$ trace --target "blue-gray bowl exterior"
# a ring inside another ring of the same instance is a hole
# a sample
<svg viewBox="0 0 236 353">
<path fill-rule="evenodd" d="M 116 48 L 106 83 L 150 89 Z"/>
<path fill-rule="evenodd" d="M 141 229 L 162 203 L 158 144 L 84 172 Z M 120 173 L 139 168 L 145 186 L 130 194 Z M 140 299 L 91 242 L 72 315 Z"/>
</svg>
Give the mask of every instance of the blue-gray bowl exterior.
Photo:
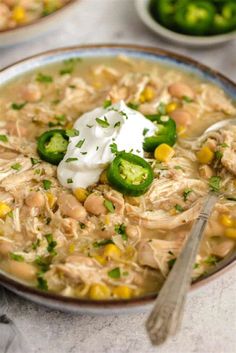
<svg viewBox="0 0 236 353">
<path fill-rule="evenodd" d="M 234 100 L 236 100 L 236 84 L 221 74 L 189 58 L 184 57 L 180 55 L 155 48 L 149 48 L 130 45 L 96 45 L 57 49 L 46 53 L 40 54 L 12 65 L 0 71 L 0 85 L 2 86 L 8 83 L 14 79 L 32 71 L 37 70 L 48 65 L 59 63 L 70 58 L 79 58 L 115 57 L 121 54 L 129 57 L 152 61 L 166 66 L 183 70 L 188 73 L 191 73 L 220 87 L 228 95 Z M 150 294 L 143 297 L 135 298 L 128 300 L 93 301 L 86 299 L 68 298 L 52 293 L 45 293 L 22 283 L 9 276 L 6 276 L 0 269 L 0 283 L 17 294 L 40 304 L 49 306 L 56 309 L 82 313 L 106 314 L 117 313 L 123 313 L 146 310 L 152 303 L 156 294 Z M 207 283 L 218 275 L 222 274 L 236 263 L 236 253 L 233 253 L 219 263 L 206 275 L 193 282 L 192 289 Z"/>
</svg>

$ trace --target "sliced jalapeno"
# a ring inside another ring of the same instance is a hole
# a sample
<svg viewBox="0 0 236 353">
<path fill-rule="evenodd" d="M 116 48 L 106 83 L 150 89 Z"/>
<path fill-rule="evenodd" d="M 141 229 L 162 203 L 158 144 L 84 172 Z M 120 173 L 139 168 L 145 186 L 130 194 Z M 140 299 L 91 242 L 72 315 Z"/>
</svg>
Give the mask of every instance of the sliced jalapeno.
<svg viewBox="0 0 236 353">
<path fill-rule="evenodd" d="M 157 115 L 147 115 L 146 117 L 150 120 L 156 123 L 157 129 L 155 135 L 148 137 L 144 138 L 143 149 L 148 152 L 153 152 L 157 146 L 164 143 L 169 145 L 172 146 L 175 144 L 177 138 L 176 129 L 176 124 L 174 120 L 167 116 L 162 116 L 155 114 Z"/>
<path fill-rule="evenodd" d="M 183 2 L 177 7 L 175 15 L 175 21 L 178 28 L 180 32 L 192 35 L 201 35 L 208 34 L 210 31 L 216 11 L 215 6 L 210 2 L 202 0 L 197 0 L 195 1 Z"/>
<path fill-rule="evenodd" d="M 107 172 L 107 177 L 110 184 L 116 189 L 122 193 L 126 195 L 135 196 L 139 196 L 145 193 L 148 189 L 153 180 L 153 172 L 151 166 L 142 158 L 138 156 L 131 153 L 121 152 L 115 158 L 110 165 Z"/>
<path fill-rule="evenodd" d="M 174 26 L 174 22 L 173 20 L 176 8 L 176 5 L 177 1 L 175 0 L 152 0 L 150 4 L 150 9 L 151 13 L 155 19 L 157 19 L 160 23 L 169 28 L 173 28 Z"/>
<path fill-rule="evenodd" d="M 42 160 L 44 160 L 54 165 L 58 165 L 62 159 L 63 159 L 67 149 L 69 138 L 66 134 L 66 131 L 61 129 L 54 129 L 45 132 L 38 138 L 37 149 L 37 151 Z"/>
<path fill-rule="evenodd" d="M 234 1 L 230 1 L 230 0 L 224 3 L 220 3 L 218 6 L 218 10 L 214 17 L 213 25 L 211 31 L 212 34 L 218 34 L 228 32 L 232 30 L 236 29 L 236 2 Z"/>
</svg>

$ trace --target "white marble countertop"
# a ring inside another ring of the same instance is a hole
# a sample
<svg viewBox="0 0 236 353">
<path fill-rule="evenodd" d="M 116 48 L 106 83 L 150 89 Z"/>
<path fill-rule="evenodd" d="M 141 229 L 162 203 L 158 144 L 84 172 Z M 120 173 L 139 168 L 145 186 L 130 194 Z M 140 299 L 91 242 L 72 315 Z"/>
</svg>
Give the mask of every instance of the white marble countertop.
<svg viewBox="0 0 236 353">
<path fill-rule="evenodd" d="M 152 348 L 147 338 L 144 327 L 146 314 L 137 314 L 118 316 L 109 316 L 73 315 L 55 311 L 42 307 L 19 298 L 12 294 L 7 293 L 9 304 L 8 314 L 16 323 L 27 339 L 32 352 L 37 353 L 148 353 L 156 352 L 163 353 L 234 353 L 236 348 L 236 266 L 223 276 L 211 282 L 206 286 L 191 293 L 188 298 L 182 328 L 179 334 L 171 339 L 163 346 L 156 348 Z M 188 55 L 220 71 L 232 79 L 236 80 L 236 40 L 222 47 L 217 47 L 206 50 L 186 49 L 165 43 L 158 38 L 143 25 L 137 16 L 132 0 L 81 0 L 73 14 L 69 22 L 62 22 L 57 30 L 45 36 L 23 44 L 19 46 L 0 49 L 0 68 L 22 58 L 53 48 L 79 44 L 96 43 L 131 43 L 155 46 L 167 49 Z M 25 349 L 22 353 L 28 353 Z"/>
</svg>

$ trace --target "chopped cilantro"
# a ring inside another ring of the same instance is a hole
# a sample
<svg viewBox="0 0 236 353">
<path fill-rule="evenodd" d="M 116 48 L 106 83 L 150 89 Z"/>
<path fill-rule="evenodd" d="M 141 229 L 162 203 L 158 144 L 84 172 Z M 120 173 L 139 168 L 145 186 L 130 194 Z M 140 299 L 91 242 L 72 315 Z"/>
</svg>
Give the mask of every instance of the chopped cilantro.
<svg viewBox="0 0 236 353">
<path fill-rule="evenodd" d="M 17 170 L 15 171 L 19 171 L 22 167 L 23 166 L 19 163 L 16 163 L 12 165 L 11 168 L 12 169 Z"/>
<path fill-rule="evenodd" d="M 114 228 L 115 232 L 121 235 L 122 238 L 125 242 L 128 238 L 128 237 L 126 233 L 126 227 L 123 223 L 121 224 L 116 224 Z"/>
<path fill-rule="evenodd" d="M 24 261 L 24 257 L 21 255 L 16 254 L 14 253 L 10 253 L 10 258 L 15 261 L 22 262 Z"/>
<path fill-rule="evenodd" d="M 82 59 L 80 58 L 69 58 L 71 59 L 67 59 L 62 62 L 66 65 L 73 65 L 77 63 L 82 61 Z"/>
<path fill-rule="evenodd" d="M 221 178 L 218 176 L 214 176 L 210 178 L 209 181 L 209 187 L 211 191 L 218 192 L 220 191 Z"/>
<path fill-rule="evenodd" d="M 79 131 L 75 129 L 67 129 L 66 131 L 66 135 L 69 137 L 74 137 L 79 135 Z"/>
<path fill-rule="evenodd" d="M 159 113 L 161 115 L 166 115 L 166 108 L 164 103 L 162 102 L 161 102 L 158 107 L 157 109 L 157 113 Z"/>
<path fill-rule="evenodd" d="M 181 166 L 177 165 L 173 167 L 175 168 L 173 169 L 180 170 L 184 170 Z"/>
<path fill-rule="evenodd" d="M 207 257 L 204 261 L 206 264 L 211 265 L 216 265 L 216 263 L 220 261 L 220 257 L 213 255 L 211 255 Z"/>
<path fill-rule="evenodd" d="M 184 209 L 181 205 L 177 204 L 175 206 L 175 210 L 180 213 L 184 211 Z"/>
<path fill-rule="evenodd" d="M 67 184 L 72 184 L 73 183 L 73 179 L 72 178 L 68 178 L 67 180 Z"/>
<path fill-rule="evenodd" d="M 65 162 L 67 163 L 75 161 L 79 160 L 78 159 L 77 157 L 70 157 L 72 158 L 67 158 Z"/>
<path fill-rule="evenodd" d="M 104 117 L 104 120 L 100 119 L 101 118 L 96 118 L 96 122 L 103 128 L 108 128 L 110 126 L 109 122 L 108 122 L 106 117 Z"/>
<path fill-rule="evenodd" d="M 139 106 L 139 104 L 134 103 L 130 102 L 126 105 L 131 109 L 136 110 L 138 110 Z"/>
<path fill-rule="evenodd" d="M 38 73 L 36 79 L 36 81 L 43 83 L 49 83 L 53 82 L 53 77 L 49 75 L 45 75 L 41 73 Z"/>
<path fill-rule="evenodd" d="M 80 222 L 79 221 L 80 228 L 83 229 L 87 226 L 83 223 L 81 222 Z"/>
<path fill-rule="evenodd" d="M 56 114 L 55 119 L 61 122 L 65 122 L 66 118 L 67 117 L 63 114 L 59 115 L 57 115 Z"/>
<path fill-rule="evenodd" d="M 110 149 L 112 153 L 117 154 L 118 153 L 117 144 L 116 143 L 112 143 L 111 145 L 110 143 Z"/>
<path fill-rule="evenodd" d="M 188 198 L 191 192 L 192 194 L 193 190 L 189 188 L 186 188 L 183 192 L 183 197 L 184 201 L 187 201 Z"/>
<path fill-rule="evenodd" d="M 86 155 L 87 153 L 85 150 L 84 152 L 79 152 L 83 155 Z"/>
<path fill-rule="evenodd" d="M 56 245 L 57 247 L 57 242 L 53 239 L 53 235 L 51 234 L 46 234 L 45 237 L 48 243 L 47 250 L 52 256 L 56 256 L 57 254 L 55 250 Z"/>
<path fill-rule="evenodd" d="M 105 199 L 104 201 L 104 205 L 106 208 L 110 213 L 114 213 L 115 212 L 115 208 L 113 204 L 110 200 Z"/>
<path fill-rule="evenodd" d="M 77 148 L 81 148 L 85 141 L 85 139 L 83 139 L 79 141 L 76 145 Z"/>
<path fill-rule="evenodd" d="M 43 186 L 45 190 L 49 190 L 51 188 L 52 184 L 53 183 L 49 180 L 45 180 L 47 179 L 43 180 Z"/>
<path fill-rule="evenodd" d="M 112 105 L 112 101 L 110 100 L 105 100 L 103 104 L 103 108 L 105 108 L 105 109 Z"/>
<path fill-rule="evenodd" d="M 222 158 L 223 154 L 221 151 L 217 150 L 215 153 L 215 158 L 219 160 Z"/>
<path fill-rule="evenodd" d="M 27 103 L 28 102 L 24 102 L 22 103 L 12 103 L 11 108 L 14 110 L 21 110 Z"/>
<path fill-rule="evenodd" d="M 40 243 L 40 239 L 37 239 L 36 241 L 32 243 L 32 249 L 35 250 L 39 247 Z"/>
<path fill-rule="evenodd" d="M 176 258 L 172 258 L 174 259 L 170 259 L 168 262 L 168 265 L 170 271 L 174 265 L 176 261 Z"/>
<path fill-rule="evenodd" d="M 47 272 L 49 269 L 50 265 L 50 261 L 51 261 L 50 257 L 47 257 L 37 256 L 34 261 L 36 265 L 40 268 L 41 273 Z"/>
<path fill-rule="evenodd" d="M 87 124 L 86 126 L 89 128 L 92 128 L 94 126 L 92 125 Z"/>
<path fill-rule="evenodd" d="M 0 135 L 0 141 L 4 142 L 8 142 L 8 137 L 5 135 Z"/>
<path fill-rule="evenodd" d="M 184 96 L 182 97 L 183 101 L 185 101 L 187 103 L 191 103 L 193 101 L 190 97 L 186 96 Z"/>
<path fill-rule="evenodd" d="M 38 163 L 42 162 L 38 159 L 32 157 L 30 158 L 32 165 L 40 164 Z"/>
<path fill-rule="evenodd" d="M 72 67 L 66 67 L 68 68 L 64 68 L 59 71 L 60 75 L 71 74 L 73 72 L 74 68 Z"/>
<path fill-rule="evenodd" d="M 120 268 L 118 267 L 117 267 L 109 271 L 108 272 L 108 276 L 114 279 L 119 279 L 121 276 Z"/>
<path fill-rule="evenodd" d="M 118 121 L 114 124 L 114 128 L 118 127 L 122 124 L 120 123 L 122 122 Z"/>
<path fill-rule="evenodd" d="M 221 143 L 223 144 L 218 145 L 224 148 L 229 147 L 229 145 L 225 143 Z"/>
<path fill-rule="evenodd" d="M 99 248 L 108 244 L 113 244 L 115 243 L 111 240 L 113 239 L 105 239 L 103 240 L 94 242 L 93 245 L 94 248 Z"/>
<path fill-rule="evenodd" d="M 143 131 L 143 136 L 145 136 L 149 130 L 148 128 L 144 128 Z"/>
<path fill-rule="evenodd" d="M 47 282 L 43 277 L 42 275 L 38 275 L 37 280 L 38 284 L 37 282 L 37 288 L 41 290 L 47 291 L 48 290 L 48 286 Z"/>
<path fill-rule="evenodd" d="M 193 267 L 193 269 L 195 269 L 199 268 L 199 263 L 195 263 Z"/>
</svg>

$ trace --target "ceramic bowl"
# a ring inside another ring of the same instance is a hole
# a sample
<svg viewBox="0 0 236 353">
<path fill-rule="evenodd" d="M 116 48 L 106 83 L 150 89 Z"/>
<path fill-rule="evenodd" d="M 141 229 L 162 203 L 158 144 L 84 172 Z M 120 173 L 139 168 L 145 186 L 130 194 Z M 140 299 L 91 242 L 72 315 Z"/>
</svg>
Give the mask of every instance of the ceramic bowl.
<svg viewBox="0 0 236 353">
<path fill-rule="evenodd" d="M 158 63 L 168 65 L 173 68 L 177 68 L 196 75 L 221 87 L 232 99 L 236 100 L 236 85 L 228 79 L 219 73 L 191 59 L 169 52 L 159 49 L 142 47 L 130 45 L 90 45 L 86 46 L 82 46 L 55 50 L 40 54 L 29 58 L 12 65 L 0 71 L 0 81 L 2 86 L 22 75 L 32 70 L 38 69 L 43 66 L 60 62 L 67 59 L 79 57 L 81 58 L 112 57 L 122 54 L 134 58 L 139 58 L 152 61 Z M 65 297 L 55 294 L 43 292 L 35 288 L 30 287 L 5 274 L 0 269 L 0 284 L 19 295 L 38 303 L 49 306 L 53 308 L 81 313 L 94 313 L 99 314 L 124 313 L 138 311 L 142 311 L 148 308 L 155 301 L 156 293 L 142 297 L 126 300 L 93 301 L 86 299 L 81 299 Z M 192 289 L 206 285 L 209 281 L 217 276 L 221 276 L 236 263 L 236 252 L 235 252 L 220 262 L 207 274 L 196 280 L 192 285 Z"/>
<path fill-rule="evenodd" d="M 59 26 L 64 18 L 70 15 L 73 11 L 79 0 L 70 0 L 66 5 L 54 12 L 47 16 L 38 19 L 30 23 L 14 28 L 0 31 L 0 48 L 21 43 L 22 42 L 29 40 L 42 35 L 56 27 Z"/>
<path fill-rule="evenodd" d="M 236 31 L 231 32 L 224 34 L 215 35 L 209 36 L 194 36 L 181 34 L 170 30 L 158 23 L 152 16 L 149 9 L 150 0 L 135 0 L 136 8 L 138 14 L 142 21 L 154 32 L 161 37 L 171 42 L 175 42 L 184 46 L 195 47 L 207 47 L 222 44 L 234 39 L 236 39 Z"/>
</svg>

